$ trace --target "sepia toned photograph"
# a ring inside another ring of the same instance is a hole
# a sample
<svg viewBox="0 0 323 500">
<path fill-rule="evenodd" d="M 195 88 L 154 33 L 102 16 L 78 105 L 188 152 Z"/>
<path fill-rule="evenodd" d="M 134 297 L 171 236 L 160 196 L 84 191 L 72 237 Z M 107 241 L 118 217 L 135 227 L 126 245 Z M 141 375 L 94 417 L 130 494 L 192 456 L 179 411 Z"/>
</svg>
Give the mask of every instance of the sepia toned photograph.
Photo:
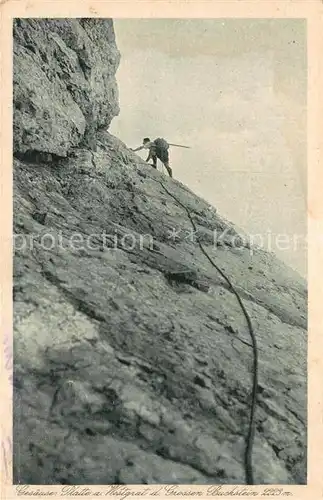
<svg viewBox="0 0 323 500">
<path fill-rule="evenodd" d="M 297 485 L 307 485 L 307 67 L 307 23 L 303 18 L 40 18 L 16 17 L 13 21 L 13 482 L 22 494 L 31 494 L 33 485 L 65 485 L 65 489 L 89 485 L 207 485 L 212 496 L 225 485 L 233 485 L 237 493 L 246 485 L 279 485 Z"/>
</svg>

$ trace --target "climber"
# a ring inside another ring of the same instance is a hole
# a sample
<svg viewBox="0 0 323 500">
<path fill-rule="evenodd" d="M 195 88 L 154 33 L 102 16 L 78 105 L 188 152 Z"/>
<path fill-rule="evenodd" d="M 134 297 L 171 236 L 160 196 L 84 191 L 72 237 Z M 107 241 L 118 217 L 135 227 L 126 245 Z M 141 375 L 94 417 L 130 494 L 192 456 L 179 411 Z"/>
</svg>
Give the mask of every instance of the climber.
<svg viewBox="0 0 323 500">
<path fill-rule="evenodd" d="M 152 141 L 147 137 L 143 139 L 143 145 L 135 149 L 131 150 L 135 152 L 144 149 L 149 149 L 149 153 L 146 160 L 148 163 L 151 158 L 153 162 L 152 165 L 157 170 L 157 157 L 161 161 L 167 170 L 170 177 L 172 177 L 172 170 L 169 165 L 169 155 L 168 151 L 169 145 L 165 139 L 158 138 Z"/>
</svg>

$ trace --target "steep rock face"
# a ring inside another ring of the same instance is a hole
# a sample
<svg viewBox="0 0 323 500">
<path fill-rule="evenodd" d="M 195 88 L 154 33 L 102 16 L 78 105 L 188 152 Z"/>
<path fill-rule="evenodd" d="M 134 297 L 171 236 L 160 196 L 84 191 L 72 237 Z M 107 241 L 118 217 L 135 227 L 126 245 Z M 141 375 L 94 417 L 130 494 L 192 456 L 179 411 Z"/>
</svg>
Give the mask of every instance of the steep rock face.
<svg viewBox="0 0 323 500">
<path fill-rule="evenodd" d="M 38 165 L 15 161 L 15 220 L 16 246 L 14 289 L 15 311 L 15 433 L 16 439 L 15 480 L 30 483 L 84 483 L 209 482 L 240 483 L 244 481 L 243 453 L 248 424 L 252 378 L 252 353 L 248 329 L 239 305 L 221 277 L 205 258 L 190 234 L 191 225 L 185 212 L 162 188 L 160 180 L 189 208 L 209 253 L 232 280 L 242 297 L 253 322 L 259 346 L 259 398 L 256 415 L 257 427 L 254 454 L 255 477 L 258 482 L 289 483 L 305 481 L 306 363 L 306 291 L 304 283 L 273 256 L 262 251 L 230 247 L 235 231 L 184 186 L 163 176 L 141 162 L 110 134 L 102 134 L 97 153 L 79 150 L 74 157 L 60 164 Z M 230 227 L 220 246 L 213 245 L 214 232 Z M 171 236 L 174 227 L 178 238 Z"/>
<path fill-rule="evenodd" d="M 256 483 L 306 483 L 306 305 L 307 295 L 305 281 L 270 254 L 250 247 L 231 225 L 186 187 L 154 170 L 107 132 L 95 132 L 96 152 L 87 147 L 73 148 L 66 159 L 53 158 L 47 163 L 40 157 L 20 156 L 14 160 L 14 222 L 15 244 L 14 277 L 14 482 L 37 484 L 182 483 L 215 483 L 240 484 L 244 482 L 244 454 L 251 402 L 253 355 L 248 327 L 236 298 L 224 280 L 205 257 L 198 246 L 198 238 L 217 264 L 230 278 L 240 295 L 252 321 L 259 347 L 259 377 L 255 440 L 253 452 L 254 474 Z M 186 211 L 169 193 L 187 207 L 197 228 L 194 234 Z M 93 20 L 92 30 L 99 33 Z M 103 44 L 98 34 L 96 44 Z"/>
<path fill-rule="evenodd" d="M 83 144 L 95 150 L 95 130 L 109 126 L 112 118 L 119 113 L 118 96 L 115 74 L 119 63 L 119 53 L 116 47 L 112 20 L 79 19 L 16 19 L 14 25 L 14 153 L 43 152 L 65 157 L 70 148 Z"/>
</svg>

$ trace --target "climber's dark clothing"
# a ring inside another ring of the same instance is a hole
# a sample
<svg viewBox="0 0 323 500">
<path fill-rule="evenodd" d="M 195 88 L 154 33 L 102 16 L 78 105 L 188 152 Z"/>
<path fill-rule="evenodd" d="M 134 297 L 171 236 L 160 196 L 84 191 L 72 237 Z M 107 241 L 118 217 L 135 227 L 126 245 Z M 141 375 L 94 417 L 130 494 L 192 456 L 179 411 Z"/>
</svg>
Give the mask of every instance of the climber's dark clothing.
<svg viewBox="0 0 323 500">
<path fill-rule="evenodd" d="M 163 164 L 168 164 L 169 162 L 169 154 L 167 149 L 159 147 L 160 146 L 153 146 L 153 150 L 154 150 L 157 157 Z"/>
<path fill-rule="evenodd" d="M 146 161 L 149 161 L 151 158 L 153 161 L 153 165 L 156 166 L 157 164 L 157 158 L 167 167 L 169 163 L 169 155 L 168 150 L 165 149 L 157 146 L 153 143 L 152 144 L 149 149 L 149 153 L 148 157 Z"/>
</svg>

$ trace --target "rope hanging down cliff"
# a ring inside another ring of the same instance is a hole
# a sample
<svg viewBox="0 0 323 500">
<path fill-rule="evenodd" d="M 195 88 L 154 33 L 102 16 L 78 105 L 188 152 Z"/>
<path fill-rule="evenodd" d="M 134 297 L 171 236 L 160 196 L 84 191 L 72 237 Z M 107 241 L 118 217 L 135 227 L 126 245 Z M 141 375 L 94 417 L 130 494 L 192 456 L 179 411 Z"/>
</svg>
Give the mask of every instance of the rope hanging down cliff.
<svg viewBox="0 0 323 500">
<path fill-rule="evenodd" d="M 253 352 L 253 377 L 252 396 L 250 413 L 248 434 L 246 438 L 245 461 L 245 465 L 246 483 L 250 485 L 254 484 L 254 478 L 252 462 L 252 452 L 255 429 L 255 414 L 257 399 L 258 373 L 258 351 L 256 338 L 251 321 L 250 317 L 242 301 L 240 296 L 225 273 L 221 270 L 209 255 L 200 241 L 198 240 L 197 242 L 202 252 L 214 268 L 217 270 L 227 283 L 232 292 L 236 297 L 246 319 L 252 342 Z M 186 212 L 194 230 L 197 231 L 197 228 L 188 208 L 175 197 L 165 186 L 161 181 L 157 181 L 161 185 L 168 195 L 172 197 Z"/>
</svg>

